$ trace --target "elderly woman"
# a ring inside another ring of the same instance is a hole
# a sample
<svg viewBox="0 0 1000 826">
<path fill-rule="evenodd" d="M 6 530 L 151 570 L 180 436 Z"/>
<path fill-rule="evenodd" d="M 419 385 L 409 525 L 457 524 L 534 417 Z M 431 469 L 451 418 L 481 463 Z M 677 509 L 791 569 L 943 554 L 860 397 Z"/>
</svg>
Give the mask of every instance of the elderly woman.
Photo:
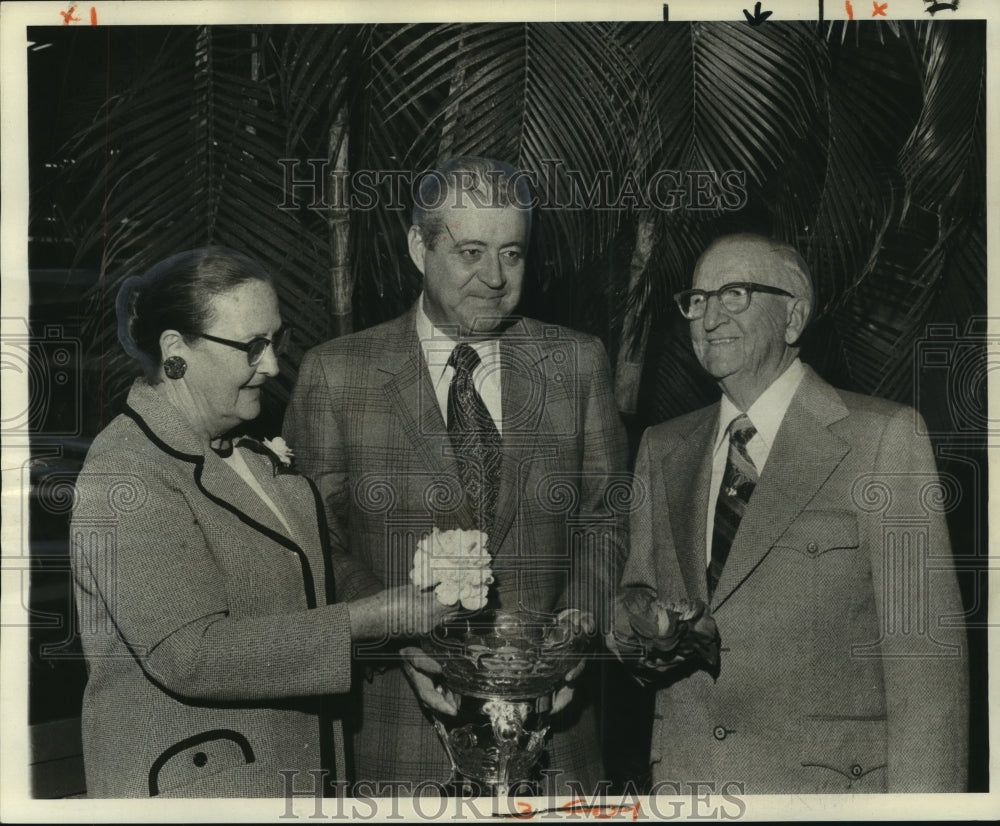
<svg viewBox="0 0 1000 826">
<path fill-rule="evenodd" d="M 292 470 L 286 446 L 223 440 L 233 428 L 259 415 L 261 385 L 278 371 L 277 355 L 287 338 L 270 276 L 248 258 L 222 247 L 187 251 L 161 262 L 144 277 L 129 279 L 118 296 L 119 336 L 127 351 L 143 363 L 147 377 L 134 382 L 124 411 L 96 437 L 79 478 L 72 527 L 75 590 L 89 675 L 81 717 L 88 792 L 97 797 L 172 796 L 282 796 L 294 779 L 296 789 L 311 789 L 322 768 L 343 780 L 343 744 L 339 725 L 328 712 L 328 695 L 349 691 L 351 642 L 383 640 L 391 629 L 425 632 L 448 612 L 431 594 L 407 585 L 346 604 L 335 604 L 323 513 L 311 484 Z"/>
</svg>

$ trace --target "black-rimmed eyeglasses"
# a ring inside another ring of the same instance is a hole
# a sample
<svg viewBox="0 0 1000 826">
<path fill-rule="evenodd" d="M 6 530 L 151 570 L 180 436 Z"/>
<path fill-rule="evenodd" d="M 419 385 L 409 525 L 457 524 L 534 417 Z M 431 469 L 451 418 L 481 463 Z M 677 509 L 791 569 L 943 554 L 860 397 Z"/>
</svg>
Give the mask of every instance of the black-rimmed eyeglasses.
<svg viewBox="0 0 1000 826">
<path fill-rule="evenodd" d="M 674 295 L 674 299 L 685 318 L 695 320 L 702 318 L 706 313 L 708 301 L 711 296 L 718 296 L 722 306 L 728 313 L 739 314 L 748 308 L 753 291 L 790 297 L 794 297 L 791 293 L 779 288 L 751 282 L 733 282 L 713 291 L 706 291 L 697 289 L 685 290 Z"/>
<path fill-rule="evenodd" d="M 271 339 L 264 337 L 256 337 L 247 342 L 234 341 L 203 333 L 199 334 L 199 337 L 237 349 L 246 353 L 249 366 L 256 366 L 262 359 L 268 347 L 272 348 L 276 356 L 284 352 L 290 339 L 291 327 L 281 327 Z"/>
</svg>

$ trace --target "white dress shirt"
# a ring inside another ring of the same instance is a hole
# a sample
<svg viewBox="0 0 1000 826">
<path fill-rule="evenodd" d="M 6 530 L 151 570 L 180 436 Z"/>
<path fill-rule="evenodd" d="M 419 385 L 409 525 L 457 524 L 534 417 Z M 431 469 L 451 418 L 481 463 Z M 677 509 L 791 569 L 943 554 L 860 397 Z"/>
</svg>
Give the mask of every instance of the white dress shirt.
<svg viewBox="0 0 1000 826">
<path fill-rule="evenodd" d="M 778 431 L 792 399 L 804 375 L 804 367 L 797 357 L 776 380 L 759 396 L 746 413 L 757 432 L 747 443 L 747 451 L 757 470 L 758 476 L 762 473 Z M 706 520 L 706 565 L 710 564 L 714 527 L 715 509 L 728 455 L 728 444 L 727 431 L 731 422 L 743 412 L 723 393 L 713 452 L 712 471 Z"/>
<path fill-rule="evenodd" d="M 453 351 L 458 343 L 435 326 L 424 311 L 424 298 L 422 293 L 416 310 L 416 331 L 439 407 L 446 425 L 448 418 L 447 405 L 450 386 L 455 370 L 447 364 Z M 473 383 L 497 427 L 498 432 L 502 435 L 502 407 L 499 339 L 493 339 L 469 342 L 482 360 L 473 372 Z"/>
</svg>

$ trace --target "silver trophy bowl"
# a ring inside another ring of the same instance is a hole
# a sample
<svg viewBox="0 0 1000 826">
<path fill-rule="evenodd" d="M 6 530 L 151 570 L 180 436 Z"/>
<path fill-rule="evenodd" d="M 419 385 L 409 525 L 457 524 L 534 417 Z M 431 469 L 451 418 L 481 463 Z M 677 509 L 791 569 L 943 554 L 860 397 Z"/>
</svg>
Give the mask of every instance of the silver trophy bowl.
<svg viewBox="0 0 1000 826">
<path fill-rule="evenodd" d="M 422 649 L 441 664 L 443 684 L 454 693 L 460 709 L 456 717 L 435 714 L 435 725 L 456 776 L 484 783 L 495 796 L 505 795 L 512 786 L 528 781 L 545 748 L 552 693 L 582 656 L 588 641 L 586 629 L 570 619 L 559 622 L 554 614 L 523 611 L 487 610 L 446 622 L 422 639 Z"/>
</svg>

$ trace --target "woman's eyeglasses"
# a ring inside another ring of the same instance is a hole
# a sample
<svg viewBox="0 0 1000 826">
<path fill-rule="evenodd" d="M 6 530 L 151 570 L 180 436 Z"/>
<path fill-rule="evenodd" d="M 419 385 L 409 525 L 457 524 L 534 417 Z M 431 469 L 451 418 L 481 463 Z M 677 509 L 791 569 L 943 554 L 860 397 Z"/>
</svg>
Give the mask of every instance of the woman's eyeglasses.
<svg viewBox="0 0 1000 826">
<path fill-rule="evenodd" d="M 256 366 L 262 359 L 268 347 L 272 348 L 275 355 L 280 355 L 285 351 L 291 335 L 291 327 L 284 326 L 270 339 L 261 336 L 254 338 L 248 342 L 242 342 L 226 339 L 203 333 L 199 334 L 199 337 L 237 349 L 246 353 L 249 366 Z"/>
</svg>

